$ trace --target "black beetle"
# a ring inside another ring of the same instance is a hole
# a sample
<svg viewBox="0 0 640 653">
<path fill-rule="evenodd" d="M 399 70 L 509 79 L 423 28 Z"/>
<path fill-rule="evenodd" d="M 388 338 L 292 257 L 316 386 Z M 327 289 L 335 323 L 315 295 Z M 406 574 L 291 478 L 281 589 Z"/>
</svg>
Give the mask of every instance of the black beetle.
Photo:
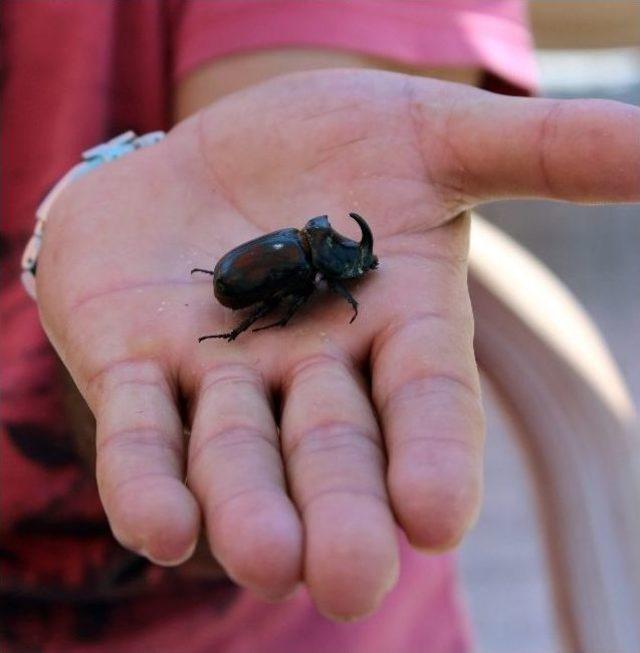
<svg viewBox="0 0 640 653">
<path fill-rule="evenodd" d="M 359 243 L 341 235 L 332 228 L 326 215 L 313 218 L 300 230 L 293 228 L 279 230 L 247 242 L 231 250 L 219 260 L 213 271 L 197 268 L 190 272 L 202 272 L 213 276 L 214 295 L 222 305 L 236 310 L 255 305 L 255 310 L 230 332 L 200 337 L 199 342 L 211 338 L 223 338 L 232 341 L 255 322 L 284 302 L 287 308 L 285 315 L 278 321 L 253 331 L 259 331 L 277 326 L 284 326 L 313 292 L 318 281 L 324 279 L 330 288 L 346 299 L 354 309 L 353 322 L 358 314 L 358 303 L 342 284 L 342 280 L 357 278 L 378 266 L 378 259 L 373 253 L 373 237 L 367 222 L 356 213 L 349 213 L 361 228 L 362 237 Z"/>
</svg>

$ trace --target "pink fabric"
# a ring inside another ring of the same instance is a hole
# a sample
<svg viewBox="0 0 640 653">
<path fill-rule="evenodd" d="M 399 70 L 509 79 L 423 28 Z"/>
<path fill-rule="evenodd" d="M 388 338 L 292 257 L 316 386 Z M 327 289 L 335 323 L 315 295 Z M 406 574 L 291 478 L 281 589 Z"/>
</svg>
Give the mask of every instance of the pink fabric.
<svg viewBox="0 0 640 653">
<path fill-rule="evenodd" d="M 211 59 L 243 50 L 288 45 L 345 48 L 419 65 L 476 65 L 514 85 L 531 90 L 534 74 L 522 3 L 511 0 L 496 1 L 285 0 L 5 0 L 1 5 L 2 145 L 0 251 L 2 337 L 0 341 L 0 416 L 1 536 L 1 596 L 5 613 L 0 634 L 2 651 L 95 652 L 221 653 L 314 651 L 459 653 L 469 650 L 468 628 L 457 594 L 452 556 L 423 557 L 402 544 L 402 578 L 379 612 L 359 624 L 336 625 L 318 616 L 304 590 L 284 605 L 267 606 L 227 583 L 192 583 L 173 570 L 162 570 L 123 550 L 110 536 L 92 475 L 81 466 L 65 422 L 54 355 L 39 323 L 36 307 L 19 284 L 19 258 L 33 228 L 33 211 L 48 187 L 70 167 L 84 149 L 131 128 L 141 133 L 167 127 L 173 81 Z"/>
<path fill-rule="evenodd" d="M 113 635 L 107 643 L 70 643 L 65 640 L 46 649 L 48 653 L 245 653 L 468 653 L 472 650 L 467 622 L 461 612 L 452 557 L 448 555 L 430 559 L 413 551 L 402 542 L 402 574 L 397 587 L 388 595 L 379 611 L 375 615 L 354 624 L 339 624 L 328 621 L 317 613 L 305 591 L 301 590 L 284 604 L 267 605 L 243 591 L 222 615 L 215 609 L 213 596 L 181 607 L 179 595 L 172 601 L 178 604 L 178 609 L 167 608 L 166 603 L 159 605 L 163 612 L 145 628 L 121 636 L 129 615 L 120 615 L 120 621 L 113 623 Z"/>
<path fill-rule="evenodd" d="M 321 0 L 221 0 L 214 2 L 195 0 L 185 11 L 177 32 L 177 54 L 174 71 L 178 76 L 213 57 L 242 51 L 287 46 L 327 47 L 355 51 L 414 65 L 478 67 L 522 90 L 531 90 L 536 86 L 537 73 L 527 21 L 526 3 L 520 0 Z"/>
</svg>

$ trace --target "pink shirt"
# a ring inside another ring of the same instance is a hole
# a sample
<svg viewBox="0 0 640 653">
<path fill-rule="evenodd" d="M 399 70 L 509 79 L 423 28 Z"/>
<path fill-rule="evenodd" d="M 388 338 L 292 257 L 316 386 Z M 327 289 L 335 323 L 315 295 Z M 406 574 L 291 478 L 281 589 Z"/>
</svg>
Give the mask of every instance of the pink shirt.
<svg viewBox="0 0 640 653">
<path fill-rule="evenodd" d="M 457 594 L 452 556 L 426 557 L 404 545 L 401 581 L 374 616 L 353 625 L 336 625 L 318 616 L 304 590 L 283 605 L 265 605 L 226 581 L 189 581 L 174 570 L 161 570 L 119 547 L 108 531 L 92 475 L 81 467 L 65 424 L 53 353 L 39 324 L 36 308 L 19 285 L 19 258 L 33 227 L 33 211 L 48 187 L 75 163 L 80 151 L 130 128 L 140 133 L 167 127 L 172 88 L 176 80 L 210 60 L 239 51 L 297 45 L 352 50 L 417 65 L 481 67 L 489 82 L 525 92 L 533 87 L 535 74 L 523 3 L 516 0 L 126 0 L 4 0 L 1 6 L 2 156 L 1 290 L 0 387 L 2 424 L 0 442 L 2 539 L 0 596 L 6 609 L 0 637 L 2 651 L 22 651 L 30 647 L 45 651 L 119 653 L 149 651 L 162 653 L 331 651 L 460 653 L 469 650 L 468 627 Z"/>
</svg>

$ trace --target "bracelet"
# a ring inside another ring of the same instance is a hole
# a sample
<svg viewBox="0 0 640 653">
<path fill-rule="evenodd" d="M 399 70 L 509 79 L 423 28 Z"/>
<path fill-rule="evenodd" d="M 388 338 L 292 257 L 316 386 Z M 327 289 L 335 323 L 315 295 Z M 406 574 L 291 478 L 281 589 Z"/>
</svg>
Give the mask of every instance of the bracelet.
<svg viewBox="0 0 640 653">
<path fill-rule="evenodd" d="M 165 133 L 161 131 L 152 132 L 138 137 L 133 131 L 128 131 L 106 142 L 87 150 L 82 153 L 82 161 L 69 170 L 54 186 L 39 205 L 36 211 L 36 222 L 34 231 L 23 253 L 21 264 L 21 281 L 26 291 L 32 298 L 36 300 L 36 290 L 35 277 L 44 228 L 51 208 L 57 197 L 63 189 L 76 179 L 104 164 L 117 159 L 136 150 L 155 144 L 164 138 Z"/>
</svg>

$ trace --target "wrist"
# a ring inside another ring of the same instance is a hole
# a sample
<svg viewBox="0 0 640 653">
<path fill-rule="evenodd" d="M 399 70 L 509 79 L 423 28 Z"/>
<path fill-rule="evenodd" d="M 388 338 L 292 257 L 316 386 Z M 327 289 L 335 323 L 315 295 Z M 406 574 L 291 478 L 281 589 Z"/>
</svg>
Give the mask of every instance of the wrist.
<svg viewBox="0 0 640 653">
<path fill-rule="evenodd" d="M 75 180 L 101 165 L 120 158 L 136 150 L 155 144 L 164 137 L 164 132 L 159 131 L 148 133 L 139 137 L 132 131 L 128 131 L 106 142 L 89 149 L 82 153 L 82 160 L 72 168 L 57 182 L 37 208 L 36 213 L 36 222 L 34 231 L 23 253 L 21 264 L 21 280 L 26 291 L 32 298 L 36 299 L 36 287 L 35 278 L 44 229 L 52 207 L 63 190 Z"/>
</svg>

